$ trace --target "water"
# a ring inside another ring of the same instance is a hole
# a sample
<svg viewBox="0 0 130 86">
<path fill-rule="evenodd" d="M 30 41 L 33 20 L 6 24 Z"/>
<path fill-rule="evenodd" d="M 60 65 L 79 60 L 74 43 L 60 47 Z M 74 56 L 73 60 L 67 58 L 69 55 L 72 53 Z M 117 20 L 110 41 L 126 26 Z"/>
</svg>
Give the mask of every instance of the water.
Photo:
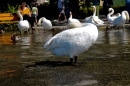
<svg viewBox="0 0 130 86">
<path fill-rule="evenodd" d="M 21 38 L 20 42 L 14 43 L 11 41 L 10 37 L 12 33 L 7 32 L 4 34 L 0 34 L 0 86 L 53 86 L 82 86 L 80 85 L 89 86 L 119 86 L 117 85 L 124 86 L 129 86 L 130 84 L 130 66 L 129 68 L 130 62 L 130 34 L 130 29 L 128 28 L 118 30 L 114 29 L 106 31 L 104 28 L 100 28 L 99 31 L 99 36 L 96 42 L 89 50 L 82 54 L 78 57 L 78 66 L 76 67 L 69 65 L 69 58 L 67 57 L 60 57 L 62 58 L 57 57 L 50 52 L 46 51 L 43 47 L 43 46 L 52 36 L 56 34 L 57 33 L 49 32 L 43 33 L 42 29 L 37 30 L 35 34 L 19 35 Z"/>
</svg>

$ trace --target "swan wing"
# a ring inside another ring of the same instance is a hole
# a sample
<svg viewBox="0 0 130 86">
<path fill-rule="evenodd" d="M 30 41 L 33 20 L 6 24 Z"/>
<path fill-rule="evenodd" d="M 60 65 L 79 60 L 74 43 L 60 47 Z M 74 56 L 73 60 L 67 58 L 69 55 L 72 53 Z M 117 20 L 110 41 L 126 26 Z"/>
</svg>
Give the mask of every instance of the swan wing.
<svg viewBox="0 0 130 86">
<path fill-rule="evenodd" d="M 43 27 L 46 29 L 52 29 L 52 24 L 50 20 L 43 20 Z"/>
<path fill-rule="evenodd" d="M 119 26 L 121 23 L 121 19 L 122 19 L 120 15 L 119 17 L 115 18 L 113 22 L 111 23 L 115 26 Z"/>
<path fill-rule="evenodd" d="M 51 50 L 53 53 L 54 54 L 60 56 L 68 56 L 73 57 L 71 56 L 77 55 L 83 52 L 89 48 L 96 40 L 98 35 L 97 27 L 94 25 L 88 25 L 84 27 L 77 28 L 66 30 L 62 32 L 59 33 L 50 39 L 44 46 L 44 48 L 47 48 L 47 50 Z"/>
</svg>

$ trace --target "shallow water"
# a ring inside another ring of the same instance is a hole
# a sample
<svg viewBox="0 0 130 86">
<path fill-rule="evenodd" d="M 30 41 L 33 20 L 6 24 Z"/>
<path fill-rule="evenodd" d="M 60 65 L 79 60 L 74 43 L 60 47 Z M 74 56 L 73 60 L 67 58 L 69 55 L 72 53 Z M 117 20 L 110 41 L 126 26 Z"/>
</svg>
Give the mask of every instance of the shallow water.
<svg viewBox="0 0 130 86">
<path fill-rule="evenodd" d="M 43 47 L 44 43 L 46 43 L 52 36 L 56 34 L 56 32 L 48 32 L 44 33 L 42 29 L 36 30 L 36 34 L 30 34 L 18 35 L 22 38 L 19 42 L 15 43 L 12 42 L 10 38 L 12 32 L 7 32 L 4 34 L 0 34 L 0 86 L 53 86 L 83 86 L 81 85 L 88 86 L 129 86 L 130 84 L 130 61 L 130 29 L 128 28 L 118 30 L 114 29 L 110 30 L 107 31 L 101 28 L 99 28 L 99 36 L 96 42 L 89 50 L 82 54 L 78 57 L 78 66 L 74 67 L 74 66 L 69 65 L 69 58 L 67 57 L 62 57 L 60 58 L 55 56 L 50 52 L 46 51 Z"/>
</svg>

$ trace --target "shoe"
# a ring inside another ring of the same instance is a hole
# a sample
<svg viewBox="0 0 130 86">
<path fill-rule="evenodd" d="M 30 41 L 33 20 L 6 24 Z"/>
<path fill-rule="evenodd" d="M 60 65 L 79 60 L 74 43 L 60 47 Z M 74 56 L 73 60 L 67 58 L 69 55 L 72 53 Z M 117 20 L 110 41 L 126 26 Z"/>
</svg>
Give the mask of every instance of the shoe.
<svg viewBox="0 0 130 86">
<path fill-rule="evenodd" d="M 60 22 L 58 20 L 54 20 L 54 22 Z"/>
<path fill-rule="evenodd" d="M 35 30 L 34 26 L 32 29 L 33 30 Z"/>
<path fill-rule="evenodd" d="M 64 20 L 64 22 L 67 22 L 67 20 Z"/>
</svg>

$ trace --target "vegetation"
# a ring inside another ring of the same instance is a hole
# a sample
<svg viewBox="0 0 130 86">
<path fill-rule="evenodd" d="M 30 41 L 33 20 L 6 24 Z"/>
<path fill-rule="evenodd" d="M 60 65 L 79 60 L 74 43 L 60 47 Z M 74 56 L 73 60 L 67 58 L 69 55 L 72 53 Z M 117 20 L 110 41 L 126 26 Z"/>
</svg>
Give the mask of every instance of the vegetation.
<svg viewBox="0 0 130 86">
<path fill-rule="evenodd" d="M 7 10 L 3 13 L 11 13 L 15 14 L 17 11 L 19 5 L 18 4 L 16 5 L 11 5 L 7 3 Z M 2 29 L 6 27 L 9 27 L 10 29 L 16 27 L 18 25 L 15 23 L 11 23 L 13 24 L 0 24 L 0 28 Z"/>
<path fill-rule="evenodd" d="M 55 18 L 57 18 L 57 14 L 58 12 L 56 3 L 58 2 L 55 0 L 48 0 L 49 2 L 48 4 L 48 2 L 41 4 L 41 7 L 39 7 L 39 11 L 42 11 L 41 12 L 39 12 L 39 16 L 39 17 L 44 16 L 45 16 L 50 19 Z M 88 0 L 79 0 L 79 4 L 77 4 L 78 6 L 74 8 L 76 8 L 79 6 L 79 9 L 76 9 L 76 11 L 77 12 L 73 14 L 76 14 L 81 17 L 78 18 L 86 18 L 84 17 L 89 16 L 93 14 L 93 10 L 92 8 L 93 4 L 92 2 L 88 3 L 85 3 L 89 1 Z M 13 13 L 15 14 L 19 5 L 17 1 L 17 5 L 15 1 L 15 4 L 7 3 L 5 4 L 7 5 L 1 3 L 0 8 L 0 13 Z M 120 12 L 123 10 L 125 10 L 125 6 L 111 6 L 114 8 L 115 12 L 115 13 L 119 13 Z M 18 25 L 16 24 L 2 24 L 1 23 L 0 28 L 9 27 L 14 27 Z M 101 6 L 99 6 L 99 14 L 102 15 L 104 14 L 103 9 L 103 7 Z M 49 10 L 55 10 L 55 13 L 53 13 L 53 17 L 52 17 L 47 14 L 51 14 L 51 11 Z M 45 12 L 44 13 L 42 12 L 44 9 Z M 74 3 L 71 4 L 74 6 L 75 6 L 77 5 L 73 5 Z M 76 18 L 77 18 L 77 16 L 73 16 Z M 75 0 L 74 1 L 72 0 L 70 1 L 74 2 Z M 119 9 L 121 10 L 118 10 Z"/>
<path fill-rule="evenodd" d="M 16 6 L 8 4 L 7 5 L 8 9 L 7 12 L 10 13 L 16 13 L 19 5 L 17 4 Z"/>
</svg>

